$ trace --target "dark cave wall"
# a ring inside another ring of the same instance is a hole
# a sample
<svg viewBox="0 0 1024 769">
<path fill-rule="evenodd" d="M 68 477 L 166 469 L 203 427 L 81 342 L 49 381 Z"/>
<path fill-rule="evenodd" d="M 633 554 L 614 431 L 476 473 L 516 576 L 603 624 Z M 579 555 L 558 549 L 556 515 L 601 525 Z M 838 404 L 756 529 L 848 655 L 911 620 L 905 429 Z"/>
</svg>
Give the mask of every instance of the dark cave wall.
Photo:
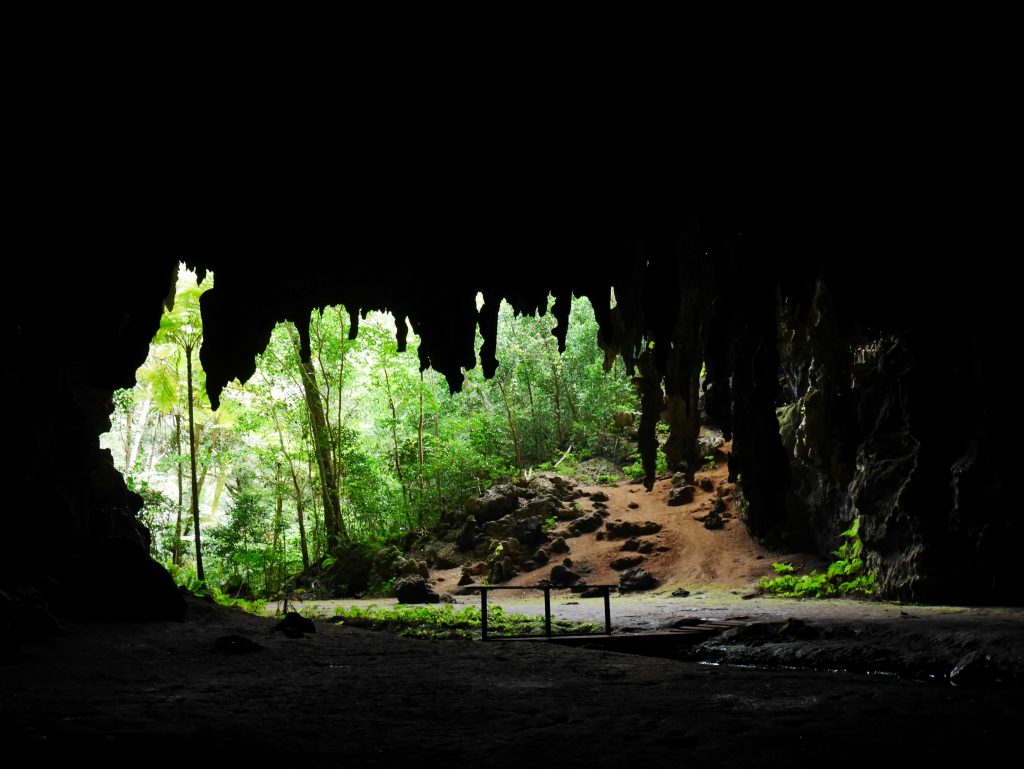
<svg viewBox="0 0 1024 769">
<path fill-rule="evenodd" d="M 17 462 L 13 497 L 4 519 L 18 542 L 47 542 L 46 555 L 24 546 L 5 562 L 5 585 L 95 550 L 114 536 L 144 546 L 147 535 L 135 520 L 138 500 L 127 491 L 96 439 L 106 428 L 111 390 L 130 385 L 153 333 L 178 260 L 215 271 L 218 285 L 202 298 L 206 337 L 201 352 L 213 400 L 227 380 L 249 376 L 275 322 L 302 319 L 312 307 L 342 302 L 353 312 L 390 308 L 422 337 L 421 358 L 459 387 L 461 368 L 476 365 L 473 329 L 478 322 L 485 341 L 479 363 L 492 372 L 496 310 L 502 296 L 525 313 L 542 309 L 551 290 L 563 333 L 570 295 L 587 295 L 595 305 L 605 352 L 637 365 L 645 397 L 642 441 L 653 450 L 653 418 L 664 409 L 674 414 L 671 461 L 692 471 L 696 389 L 701 362 L 708 366 L 702 398 L 711 420 L 735 440 L 732 471 L 742 480 L 747 526 L 763 542 L 829 551 L 853 516 L 861 516 L 865 547 L 888 596 L 927 601 L 1020 602 L 1010 589 L 1009 547 L 1021 535 L 1021 518 L 1010 502 L 1008 479 L 1016 455 L 1000 425 L 1010 403 L 1000 341 L 1011 322 L 1009 302 L 982 317 L 958 300 L 967 288 L 960 276 L 938 275 L 938 287 L 922 293 L 917 265 L 877 252 L 835 218 L 721 206 L 685 207 L 669 220 L 624 227 L 593 220 L 586 226 L 441 228 L 405 230 L 235 231 L 144 233 L 130 243 L 85 244 L 98 257 L 51 270 L 44 259 L 22 262 L 16 279 L 34 290 L 21 293 L 13 311 L 14 361 L 12 368 L 15 440 L 26 448 Z M 886 340 L 870 364 L 853 365 L 852 348 L 881 339 Z M 478 290 L 487 300 L 479 316 L 474 303 Z M 615 286 L 616 307 L 609 305 L 609 286 Z M 69 340 L 56 354 L 54 340 Z"/>
</svg>

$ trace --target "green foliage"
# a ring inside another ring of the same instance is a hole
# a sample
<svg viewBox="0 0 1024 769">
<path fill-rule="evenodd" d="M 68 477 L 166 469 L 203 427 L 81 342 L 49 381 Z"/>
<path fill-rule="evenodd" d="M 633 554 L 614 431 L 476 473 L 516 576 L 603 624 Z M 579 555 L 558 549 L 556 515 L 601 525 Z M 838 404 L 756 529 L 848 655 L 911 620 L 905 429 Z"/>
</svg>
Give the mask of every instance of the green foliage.
<svg viewBox="0 0 1024 769">
<path fill-rule="evenodd" d="M 716 466 L 715 457 L 713 454 L 704 456 L 704 463 L 701 469 L 706 472 L 714 470 Z"/>
<path fill-rule="evenodd" d="M 621 476 L 613 474 L 602 474 L 597 476 L 597 485 L 614 485 L 621 480 Z"/>
<path fill-rule="evenodd" d="M 445 379 L 421 365 L 416 334 L 409 333 L 407 351 L 398 353 L 394 318 L 373 312 L 361 319 L 357 339 L 349 340 L 351 319 L 344 307 L 328 307 L 309 316 L 310 371 L 300 364 L 298 333 L 291 323 L 276 326 L 249 382 L 226 386 L 217 413 L 210 410 L 198 348 L 203 334 L 199 297 L 214 283 L 210 275 L 201 285 L 193 273 L 181 268 L 173 309 L 165 313 L 145 364 L 138 371 L 136 388 L 117 392 L 108 445 L 117 464 L 147 499 L 141 517 L 154 533 L 154 556 L 166 560 L 179 551 L 183 569 L 191 563 L 190 471 L 187 420 L 186 350 L 192 349 L 198 498 L 208 583 L 228 587 L 233 595 L 273 595 L 298 573 L 327 592 L 343 583 L 360 590 L 358 579 L 338 575 L 338 546 L 328 543 L 324 507 L 334 494 L 347 542 L 378 546 L 429 528 L 498 481 L 517 476 L 526 467 L 554 468 L 570 474 L 582 460 L 619 454 L 623 435 L 613 424 L 616 412 L 636 412 L 638 398 L 620 361 L 606 373 L 593 310 L 585 299 L 571 305 L 565 353 L 558 354 L 553 315 L 516 316 L 506 303 L 499 310 L 497 355 L 501 364 L 494 379 L 485 380 L 479 367 L 466 371 L 462 394 L 451 397 Z M 314 431 L 306 394 L 310 376 L 327 424 Z M 330 485 L 316 449 L 325 437 Z M 603 468 L 599 483 L 615 483 L 619 478 Z M 175 547 L 179 512 L 181 516 L 181 543 Z"/>
<path fill-rule="evenodd" d="M 557 516 L 552 516 L 546 519 L 545 519 L 542 525 L 542 529 L 546 532 L 551 531 L 556 528 L 558 524 L 558 520 Z"/>
<path fill-rule="evenodd" d="M 438 606 L 423 606 L 405 605 L 358 607 L 338 607 L 333 615 L 349 626 L 389 631 L 401 636 L 431 639 L 468 639 L 479 638 L 481 633 L 481 610 L 474 606 L 456 608 L 449 603 Z M 544 635 L 544 617 L 507 613 L 499 606 L 488 607 L 488 635 Z M 595 623 L 575 623 L 559 620 L 552 620 L 552 632 L 563 633 L 590 634 L 602 632 Z"/>
<path fill-rule="evenodd" d="M 781 597 L 818 598 L 841 596 L 856 596 L 873 597 L 877 595 L 876 575 L 867 572 L 864 561 L 860 557 L 864 545 L 859 537 L 859 517 L 848 529 L 840 534 L 846 541 L 832 554 L 837 558 L 823 574 L 814 569 L 809 575 L 796 576 L 791 564 L 775 563 L 773 567 L 779 576 L 775 578 L 763 577 L 759 580 L 757 587 L 762 592 Z"/>
<path fill-rule="evenodd" d="M 635 480 L 645 476 L 641 458 L 637 458 L 634 462 L 629 465 L 623 467 L 623 473 L 628 477 Z M 656 458 L 656 473 L 662 473 L 667 471 L 667 459 L 661 451 L 658 451 Z"/>
</svg>

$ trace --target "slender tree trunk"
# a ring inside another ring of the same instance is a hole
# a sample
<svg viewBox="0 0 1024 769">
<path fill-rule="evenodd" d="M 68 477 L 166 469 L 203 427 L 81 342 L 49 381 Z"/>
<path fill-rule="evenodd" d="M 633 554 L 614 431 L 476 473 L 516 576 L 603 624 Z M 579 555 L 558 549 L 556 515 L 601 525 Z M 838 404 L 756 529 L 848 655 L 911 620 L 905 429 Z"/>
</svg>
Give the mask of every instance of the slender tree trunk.
<svg viewBox="0 0 1024 769">
<path fill-rule="evenodd" d="M 418 526 L 422 531 L 424 528 L 424 506 L 423 502 L 424 472 L 423 411 L 423 395 L 424 377 L 421 369 L 420 374 L 419 397 L 418 434 L 419 463 L 417 503 L 417 514 Z"/>
<path fill-rule="evenodd" d="M 146 426 L 148 422 L 148 417 L 152 402 L 152 397 L 148 395 L 143 403 L 140 413 L 141 420 L 135 432 L 134 438 L 131 442 L 131 448 L 128 457 L 128 463 L 126 466 L 126 473 L 132 473 L 132 469 L 137 461 L 139 452 L 146 430 Z"/>
<path fill-rule="evenodd" d="M 276 580 L 275 591 L 278 589 L 283 578 L 281 571 L 283 560 L 279 553 L 279 546 L 283 529 L 283 500 L 281 470 L 281 461 L 276 461 L 275 466 L 275 477 L 276 511 L 273 527 L 272 543 L 271 550 L 274 556 L 277 568 L 275 576 Z M 268 571 L 265 578 L 265 585 L 268 592 L 270 592 Z"/>
<path fill-rule="evenodd" d="M 386 387 L 386 392 L 390 409 L 392 416 L 392 430 L 394 453 L 394 462 L 397 476 L 403 489 L 403 494 L 408 499 L 408 494 L 403 474 L 400 457 L 399 445 L 397 431 L 397 412 L 390 385 L 390 381 L 386 365 L 382 364 Z"/>
<path fill-rule="evenodd" d="M 522 465 L 522 458 L 519 440 L 511 412 L 506 388 L 503 382 L 499 378 L 498 382 L 500 391 L 502 396 L 515 453 L 515 459 L 517 467 Z"/>
<path fill-rule="evenodd" d="M 440 470 L 437 464 L 436 455 L 435 458 L 435 476 L 439 509 L 439 511 L 442 511 L 444 507 L 442 492 L 442 484 Z M 437 412 L 435 410 L 434 417 L 434 426 L 435 438 L 438 446 L 440 446 L 439 419 Z"/>
<path fill-rule="evenodd" d="M 559 448 L 565 443 L 565 437 L 563 428 L 562 417 L 561 389 L 557 363 L 552 365 L 553 387 L 553 391 L 555 403 L 556 431 Z"/>
<path fill-rule="evenodd" d="M 200 581 L 206 580 L 203 567 L 197 481 L 196 470 L 193 383 L 192 356 L 193 347 L 187 346 L 186 353 L 189 428 L 191 488 L 192 494 L 191 505 L 194 528 L 194 536 L 196 553 L 197 575 Z"/>
<path fill-rule="evenodd" d="M 172 561 L 176 566 L 181 564 L 182 517 L 183 505 L 183 475 L 181 445 L 181 417 L 179 413 L 174 415 L 175 426 L 177 482 L 177 511 L 174 546 Z"/>
<path fill-rule="evenodd" d="M 125 475 L 132 475 L 132 468 L 130 462 L 132 438 L 132 432 L 133 414 L 134 406 L 125 410 L 125 433 L 123 441 L 124 449 L 124 471 Z"/>
<path fill-rule="evenodd" d="M 296 353 L 299 357 L 299 367 L 311 429 L 314 451 L 321 482 L 321 494 L 323 498 L 325 533 L 327 537 L 326 545 L 328 552 L 333 552 L 348 539 L 341 513 L 337 481 L 334 476 L 334 471 L 331 453 L 331 444 L 320 392 L 315 379 L 315 372 L 312 363 L 301 359 L 300 348 L 294 329 L 290 327 L 289 330 Z"/>
<path fill-rule="evenodd" d="M 529 373 L 529 366 L 525 367 L 525 379 L 527 386 L 528 398 L 530 403 L 532 432 L 535 449 L 535 459 L 541 458 L 542 454 L 540 443 L 540 432 L 539 423 L 536 410 L 532 386 L 532 378 Z"/>
<path fill-rule="evenodd" d="M 297 475 L 294 462 L 285 445 L 283 438 L 283 433 L 275 410 L 273 416 L 282 452 L 289 464 L 290 473 L 295 491 L 296 508 L 300 537 L 300 544 L 304 571 L 309 569 L 310 562 L 308 548 L 307 536 L 304 518 L 304 502 L 302 488 Z"/>
</svg>

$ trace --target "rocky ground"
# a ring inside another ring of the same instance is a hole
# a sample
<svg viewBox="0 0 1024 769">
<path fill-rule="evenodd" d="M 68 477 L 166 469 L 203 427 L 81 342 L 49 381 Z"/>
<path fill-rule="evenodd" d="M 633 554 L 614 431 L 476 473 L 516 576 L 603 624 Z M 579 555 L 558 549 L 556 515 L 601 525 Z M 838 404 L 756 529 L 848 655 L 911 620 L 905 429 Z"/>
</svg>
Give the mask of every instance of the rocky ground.
<svg viewBox="0 0 1024 769">
<path fill-rule="evenodd" d="M 28 749 L 34 760 L 57 757 L 151 760 L 288 760 L 333 755 L 354 766 L 381 766 L 411 761 L 420 766 L 521 766 L 543 760 L 561 766 L 658 765 L 690 762 L 704 766 L 771 765 L 807 760 L 844 766 L 903 756 L 977 761 L 998 756 L 1018 742 L 1024 696 L 1019 686 L 980 676 L 953 686 L 947 680 L 705 664 L 534 642 L 419 641 L 319 622 L 315 633 L 292 638 L 274 630 L 274 621 L 190 599 L 185 623 L 67 624 L 64 634 L 27 644 L 10 664 L 0 665 L 0 737 L 8 750 Z M 1020 645 L 1021 612 L 933 612 L 895 607 L 877 626 L 901 629 L 899 638 L 982 632 Z M 736 642 L 753 650 L 805 635 L 806 626 L 738 626 Z M 708 604 L 693 613 L 680 606 L 676 618 L 725 614 Z M 806 619 L 824 637 L 834 623 Z"/>
</svg>

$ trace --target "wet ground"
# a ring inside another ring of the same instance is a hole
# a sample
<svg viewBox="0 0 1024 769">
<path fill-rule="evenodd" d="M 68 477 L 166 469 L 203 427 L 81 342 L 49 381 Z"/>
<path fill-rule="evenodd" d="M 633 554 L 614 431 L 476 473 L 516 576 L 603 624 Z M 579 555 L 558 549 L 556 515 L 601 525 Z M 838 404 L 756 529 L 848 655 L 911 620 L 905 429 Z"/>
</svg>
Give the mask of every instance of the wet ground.
<svg viewBox="0 0 1024 769">
<path fill-rule="evenodd" d="M 170 759 L 182 763 L 223 759 L 274 761 L 329 755 L 351 766 L 524 766 L 547 761 L 559 766 L 777 766 L 799 761 L 842 766 L 898 758 L 980 761 L 1015 749 L 1024 720 L 1024 693 L 1016 684 L 980 676 L 953 687 L 946 679 L 919 680 L 853 673 L 715 665 L 536 643 L 418 641 L 325 623 L 304 638 L 287 638 L 273 630 L 273 622 L 192 600 L 187 622 L 138 625 L 68 625 L 67 634 L 26 645 L 17 661 L 0 667 L 0 737 L 7 749 L 28 748 L 30 757 Z M 918 643 L 919 650 L 952 644 L 965 653 L 1001 647 L 1019 656 L 1023 615 L 1020 610 L 930 608 L 834 603 L 612 597 L 615 627 L 641 630 L 687 617 L 747 616 L 764 620 L 748 628 L 742 619 L 735 630 L 755 634 L 738 645 L 753 649 L 777 645 L 825 646 L 830 627 L 864 628 L 861 648 Z M 588 604 L 566 605 L 569 597 L 553 602 L 561 617 L 588 610 Z M 758 638 L 756 628 L 785 627 L 794 633 Z M 813 627 L 818 636 L 800 641 L 801 625 Z"/>
</svg>

